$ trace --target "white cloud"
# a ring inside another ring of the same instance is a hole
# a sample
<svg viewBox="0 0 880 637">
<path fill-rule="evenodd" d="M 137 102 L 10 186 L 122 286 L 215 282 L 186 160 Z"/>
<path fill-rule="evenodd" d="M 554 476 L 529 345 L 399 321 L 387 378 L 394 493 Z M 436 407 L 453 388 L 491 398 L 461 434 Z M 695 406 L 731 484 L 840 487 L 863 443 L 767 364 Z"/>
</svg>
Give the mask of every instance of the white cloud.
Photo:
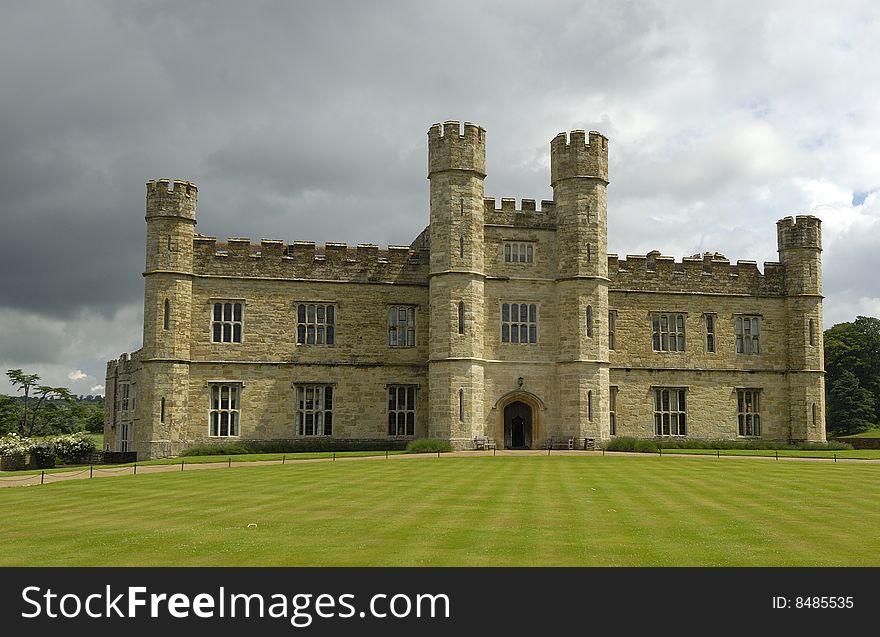
<svg viewBox="0 0 880 637">
<path fill-rule="evenodd" d="M 68 373 L 68 378 L 73 381 L 77 381 L 89 378 L 89 376 L 80 370 L 76 370 Z"/>
<path fill-rule="evenodd" d="M 93 395 L 102 395 L 104 394 L 105 386 L 100 384 L 98 385 L 92 386 L 90 389 L 90 393 Z"/>
</svg>

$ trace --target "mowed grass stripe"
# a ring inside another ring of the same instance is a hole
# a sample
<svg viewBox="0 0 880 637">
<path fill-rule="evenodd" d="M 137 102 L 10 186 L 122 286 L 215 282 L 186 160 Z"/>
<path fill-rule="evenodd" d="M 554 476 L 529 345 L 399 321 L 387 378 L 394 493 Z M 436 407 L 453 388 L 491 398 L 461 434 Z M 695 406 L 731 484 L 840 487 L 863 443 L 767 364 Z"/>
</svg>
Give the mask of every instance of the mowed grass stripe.
<svg viewBox="0 0 880 637">
<path fill-rule="evenodd" d="M 880 565 L 875 538 L 880 521 L 880 466 L 753 461 L 719 463 L 703 458 L 613 457 L 570 457 L 555 456 L 373 460 L 144 475 L 1 490 L 0 540 L 5 548 L 0 565 L 527 565 Z"/>
</svg>

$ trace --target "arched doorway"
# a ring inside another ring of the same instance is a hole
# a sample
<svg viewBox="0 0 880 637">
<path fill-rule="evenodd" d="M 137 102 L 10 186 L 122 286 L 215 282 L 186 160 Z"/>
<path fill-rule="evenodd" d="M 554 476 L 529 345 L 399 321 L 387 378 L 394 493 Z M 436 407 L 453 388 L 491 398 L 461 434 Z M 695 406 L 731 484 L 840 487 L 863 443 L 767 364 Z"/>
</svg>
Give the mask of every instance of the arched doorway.
<svg viewBox="0 0 880 637">
<path fill-rule="evenodd" d="M 530 449 L 532 445 L 532 408 L 524 402 L 516 401 L 507 405 L 504 409 L 504 447 L 508 449 Z"/>
</svg>

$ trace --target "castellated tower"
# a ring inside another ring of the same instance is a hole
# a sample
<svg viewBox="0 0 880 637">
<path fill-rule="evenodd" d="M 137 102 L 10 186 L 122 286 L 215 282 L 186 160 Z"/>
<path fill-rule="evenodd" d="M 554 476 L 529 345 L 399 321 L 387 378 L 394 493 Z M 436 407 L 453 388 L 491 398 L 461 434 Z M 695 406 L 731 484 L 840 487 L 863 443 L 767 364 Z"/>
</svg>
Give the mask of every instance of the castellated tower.
<svg viewBox="0 0 880 637">
<path fill-rule="evenodd" d="M 567 434 L 579 438 L 607 439 L 609 435 L 609 416 L 608 293 L 607 230 L 608 140 L 598 132 L 590 131 L 588 141 L 584 131 L 575 129 L 568 137 L 562 132 L 551 141 L 551 183 L 556 204 L 557 234 L 557 291 L 559 322 L 559 342 L 557 368 L 560 397 L 560 423 Z"/>
<path fill-rule="evenodd" d="M 428 177 L 430 184 L 430 326 L 429 361 L 430 411 L 429 436 L 451 440 L 454 446 L 467 446 L 475 433 L 482 430 L 484 419 L 483 375 L 484 275 L 484 193 L 486 133 L 482 127 L 466 122 L 462 131 L 458 121 L 432 125 L 428 132 Z"/>
<path fill-rule="evenodd" d="M 820 441 L 825 441 L 823 324 L 821 275 L 821 220 L 812 216 L 785 217 L 777 222 L 777 236 L 779 260 L 785 267 L 785 289 L 788 324 L 788 381 L 790 396 L 790 439 Z"/>
<path fill-rule="evenodd" d="M 146 217 L 147 231 L 143 347 L 141 353 L 142 371 L 139 390 L 143 398 L 140 405 L 140 426 L 135 429 L 135 447 L 155 455 L 164 455 L 161 450 L 176 437 L 173 433 L 175 424 L 182 425 L 186 419 L 189 383 L 194 228 L 196 223 L 197 187 L 187 181 L 161 179 L 147 182 L 146 203 Z M 180 415 L 176 424 L 175 413 Z"/>
</svg>

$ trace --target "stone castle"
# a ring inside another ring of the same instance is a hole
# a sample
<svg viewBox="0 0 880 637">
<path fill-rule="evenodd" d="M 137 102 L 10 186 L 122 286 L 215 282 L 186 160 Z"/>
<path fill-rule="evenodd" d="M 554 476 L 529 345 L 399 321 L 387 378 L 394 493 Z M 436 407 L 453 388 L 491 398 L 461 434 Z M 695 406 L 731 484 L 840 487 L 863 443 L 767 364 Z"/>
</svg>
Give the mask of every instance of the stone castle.
<svg viewBox="0 0 880 637">
<path fill-rule="evenodd" d="M 429 225 L 409 247 L 296 242 L 231 238 L 224 243 L 195 233 L 197 189 L 190 181 L 148 181 L 145 216 L 147 227 L 143 348 L 107 364 L 105 438 L 108 448 L 153 457 L 176 455 L 195 443 L 280 439 L 304 448 L 395 447 L 415 438 L 442 438 L 459 448 L 473 448 L 476 439 L 493 439 L 499 448 L 536 448 L 559 442 L 578 448 L 622 435 L 646 438 L 673 436 L 825 441 L 820 220 L 809 215 L 777 221 L 779 262 L 765 262 L 762 273 L 753 261 L 730 262 L 720 254 L 707 253 L 676 261 L 657 252 L 621 259 L 607 252 L 608 139 L 597 132 L 560 133 L 550 143 L 552 202 L 484 199 L 486 132 L 480 126 L 452 121 L 433 125 L 428 132 Z"/>
</svg>

